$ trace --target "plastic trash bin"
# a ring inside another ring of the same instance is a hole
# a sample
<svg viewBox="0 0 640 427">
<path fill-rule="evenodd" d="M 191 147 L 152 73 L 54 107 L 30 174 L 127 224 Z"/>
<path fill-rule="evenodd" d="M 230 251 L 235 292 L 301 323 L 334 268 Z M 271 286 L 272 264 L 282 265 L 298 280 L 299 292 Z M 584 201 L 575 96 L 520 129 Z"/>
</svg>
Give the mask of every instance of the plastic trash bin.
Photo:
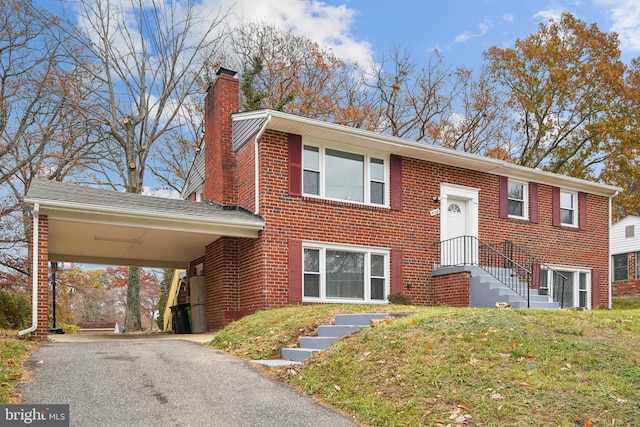
<svg viewBox="0 0 640 427">
<path fill-rule="evenodd" d="M 182 328 L 182 324 L 181 319 L 179 315 L 179 311 L 178 306 L 175 306 L 175 305 L 170 307 L 172 318 L 172 322 L 173 330 L 174 334 L 181 334 L 183 333 Z"/>
<path fill-rule="evenodd" d="M 177 304 L 177 310 L 180 327 L 179 328 L 180 332 L 177 333 L 187 334 L 191 334 L 191 329 L 189 321 L 189 315 L 188 311 L 190 310 L 190 303 L 185 303 L 183 304 Z"/>
<path fill-rule="evenodd" d="M 188 320 L 189 332 L 187 333 L 192 333 L 193 329 L 192 324 L 192 310 L 190 305 L 189 304 L 186 308 L 187 316 Z"/>
</svg>

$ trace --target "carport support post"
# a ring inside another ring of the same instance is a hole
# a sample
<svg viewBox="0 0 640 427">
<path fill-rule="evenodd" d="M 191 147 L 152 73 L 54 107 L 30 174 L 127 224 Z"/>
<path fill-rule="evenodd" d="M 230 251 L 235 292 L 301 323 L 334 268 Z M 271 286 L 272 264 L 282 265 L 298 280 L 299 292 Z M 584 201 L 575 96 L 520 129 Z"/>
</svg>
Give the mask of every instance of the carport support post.
<svg viewBox="0 0 640 427">
<path fill-rule="evenodd" d="M 48 252 L 48 218 L 44 215 L 40 215 L 39 220 L 38 245 L 37 253 L 31 256 L 37 256 L 37 272 L 32 272 L 32 274 L 37 274 L 37 278 L 38 282 L 37 287 L 37 329 L 31 333 L 31 339 L 36 340 L 46 340 L 48 337 L 48 307 L 49 285 Z"/>
</svg>

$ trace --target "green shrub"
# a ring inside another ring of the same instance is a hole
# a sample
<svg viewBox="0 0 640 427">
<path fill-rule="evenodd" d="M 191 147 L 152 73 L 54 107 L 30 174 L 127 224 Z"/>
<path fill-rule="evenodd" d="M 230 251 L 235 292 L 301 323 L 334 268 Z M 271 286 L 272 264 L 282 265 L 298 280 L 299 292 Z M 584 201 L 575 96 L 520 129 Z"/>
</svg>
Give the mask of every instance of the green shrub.
<svg viewBox="0 0 640 427">
<path fill-rule="evenodd" d="M 31 315 L 31 306 L 27 297 L 20 294 L 2 289 L 0 289 L 0 327 L 8 329 L 22 329 L 29 326 Z"/>
<path fill-rule="evenodd" d="M 398 293 L 392 293 L 388 295 L 388 299 L 390 303 L 394 304 L 405 305 L 412 305 L 412 299 L 410 295 Z"/>
</svg>

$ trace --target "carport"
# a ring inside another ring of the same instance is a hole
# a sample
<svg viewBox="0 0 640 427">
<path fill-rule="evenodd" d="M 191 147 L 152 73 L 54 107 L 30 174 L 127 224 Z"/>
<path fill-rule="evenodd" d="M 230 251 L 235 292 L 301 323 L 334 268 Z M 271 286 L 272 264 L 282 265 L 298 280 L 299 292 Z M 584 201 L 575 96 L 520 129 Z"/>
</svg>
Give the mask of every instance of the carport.
<svg viewBox="0 0 640 427">
<path fill-rule="evenodd" d="M 223 237 L 257 238 L 264 225 L 262 218 L 240 208 L 96 189 L 78 185 L 45 180 L 33 180 L 25 199 L 25 204 L 30 207 L 33 219 L 33 242 L 30 253 L 38 255 L 32 257 L 33 303 L 33 325 L 20 334 L 32 333 L 34 339 L 46 339 L 48 331 L 48 262 L 53 261 L 163 268 L 188 269 L 190 262 L 204 255 L 206 246 Z"/>
</svg>

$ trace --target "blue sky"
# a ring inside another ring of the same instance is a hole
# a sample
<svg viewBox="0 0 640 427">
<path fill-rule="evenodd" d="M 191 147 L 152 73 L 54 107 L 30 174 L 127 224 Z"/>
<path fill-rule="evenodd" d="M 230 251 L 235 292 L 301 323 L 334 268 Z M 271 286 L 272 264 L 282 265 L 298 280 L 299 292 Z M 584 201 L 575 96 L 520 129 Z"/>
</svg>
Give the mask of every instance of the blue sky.
<svg viewBox="0 0 640 427">
<path fill-rule="evenodd" d="M 233 14 L 246 18 L 264 20 L 333 47 L 339 56 L 362 62 L 373 54 L 387 51 L 394 43 L 407 47 L 413 53 L 414 59 L 426 58 L 432 49 L 439 49 L 447 61 L 477 70 L 482 62 L 482 52 L 492 46 L 508 47 L 513 45 L 516 39 L 526 37 L 537 30 L 539 24 L 566 11 L 572 13 L 587 23 L 596 23 L 602 31 L 619 33 L 624 62 L 640 55 L 640 0 L 399 0 L 393 1 L 381 0 L 203 0 L 209 4 L 232 8 Z"/>
</svg>

